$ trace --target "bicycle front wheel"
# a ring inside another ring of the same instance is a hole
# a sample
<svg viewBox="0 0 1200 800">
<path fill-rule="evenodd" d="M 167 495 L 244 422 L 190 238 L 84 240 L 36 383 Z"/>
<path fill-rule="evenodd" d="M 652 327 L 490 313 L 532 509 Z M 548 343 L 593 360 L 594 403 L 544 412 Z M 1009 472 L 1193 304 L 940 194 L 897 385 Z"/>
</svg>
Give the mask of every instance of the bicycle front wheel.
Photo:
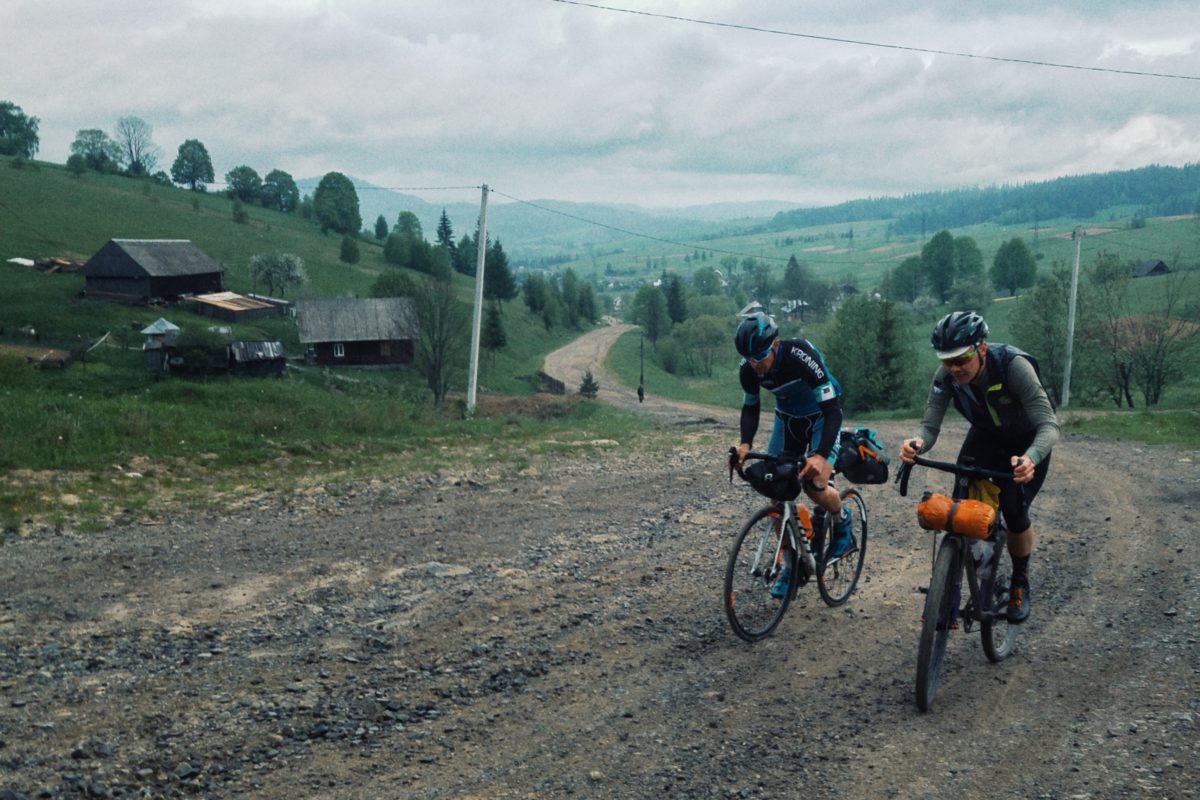
<svg viewBox="0 0 1200 800">
<path fill-rule="evenodd" d="M 835 607 L 846 602 L 855 589 L 863 568 L 866 553 L 868 536 L 868 519 L 866 503 L 855 488 L 848 488 L 841 493 L 842 504 L 850 507 L 853 518 L 852 548 L 843 556 L 827 563 L 824 570 L 818 578 L 817 586 L 821 597 L 828 606 Z M 824 541 L 829 542 L 832 528 L 826 515 L 827 534 Z"/>
<path fill-rule="evenodd" d="M 960 548 L 949 535 L 943 539 L 935 560 L 926 598 L 921 635 L 919 640 L 916 691 L 916 702 L 920 711 L 925 712 L 930 709 L 942 672 L 947 638 L 957 619 L 960 594 L 962 566 Z"/>
<path fill-rule="evenodd" d="M 741 638 L 750 642 L 761 640 L 770 634 L 780 622 L 793 596 L 798 575 L 796 552 L 780 547 L 782 532 L 782 516 L 778 509 L 767 507 L 753 515 L 734 541 L 729 557 L 724 582 L 724 601 L 726 613 L 732 629 Z M 791 579 L 784 586 L 775 586 L 785 568 Z"/>
<path fill-rule="evenodd" d="M 987 658 L 994 663 L 1000 662 L 1014 651 L 1019 626 L 1009 624 L 1006 617 L 1011 581 L 1011 560 L 1004 551 L 995 554 L 995 564 L 993 568 L 992 597 L 985 601 L 985 612 L 994 613 L 994 617 L 986 615 L 981 624 L 982 647 Z"/>
</svg>

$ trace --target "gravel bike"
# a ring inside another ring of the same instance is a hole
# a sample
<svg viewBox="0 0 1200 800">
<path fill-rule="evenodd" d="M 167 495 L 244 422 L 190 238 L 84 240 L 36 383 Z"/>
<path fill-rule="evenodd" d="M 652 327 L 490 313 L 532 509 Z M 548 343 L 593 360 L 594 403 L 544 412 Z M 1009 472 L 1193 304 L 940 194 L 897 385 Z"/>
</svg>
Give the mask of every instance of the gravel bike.
<svg viewBox="0 0 1200 800">
<path fill-rule="evenodd" d="M 798 476 L 804 457 L 750 452 L 745 460 L 760 462 L 747 467 L 737 465 L 736 449 L 730 448 L 730 481 L 734 472 L 772 502 L 752 515 L 732 543 L 724 579 L 724 605 L 731 627 L 738 636 L 750 643 L 763 639 L 777 627 L 799 588 L 815 578 L 820 596 L 832 608 L 844 604 L 855 589 L 863 567 L 868 537 L 868 509 L 860 493 L 853 486 L 840 492 L 843 504 L 851 506 L 854 525 L 851 548 L 843 555 L 829 560 L 825 543 L 830 539 L 831 523 L 825 510 L 816 505 L 811 513 L 806 504 L 794 502 L 802 490 Z M 786 589 L 774 583 L 786 574 Z"/>
<path fill-rule="evenodd" d="M 990 493 L 978 481 L 1012 480 L 1012 473 L 979 468 L 969 464 L 934 461 L 918 456 L 914 460 L 917 465 L 955 474 L 953 498 L 925 493 L 922 501 L 944 499 L 949 510 L 949 519 L 931 525 L 927 515 L 918 514 L 923 528 L 946 529 L 939 542 L 935 539 L 931 578 L 926 593 L 918 651 L 916 682 L 916 705 L 923 712 L 930 710 L 942 674 L 946 644 L 950 631 L 960 627 L 967 633 L 978 622 L 984 654 L 992 663 L 999 663 L 1014 650 L 1018 627 L 1008 623 L 1007 614 L 1011 581 L 1011 561 L 1004 557 L 1007 533 L 999 514 L 988 504 L 990 516 L 974 519 L 971 527 L 954 523 L 954 511 L 962 510 L 965 518 L 972 495 L 983 496 Z M 906 496 L 912 465 L 902 464 L 896 475 L 901 495 Z M 968 592 L 963 606 L 962 578 L 965 572 Z"/>
</svg>

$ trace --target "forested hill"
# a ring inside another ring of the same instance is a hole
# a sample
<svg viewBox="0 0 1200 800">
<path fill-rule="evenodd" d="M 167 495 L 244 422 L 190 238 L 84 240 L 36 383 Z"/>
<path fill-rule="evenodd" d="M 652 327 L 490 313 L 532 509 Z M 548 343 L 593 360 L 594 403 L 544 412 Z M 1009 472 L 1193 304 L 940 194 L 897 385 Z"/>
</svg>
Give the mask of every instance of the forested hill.
<svg viewBox="0 0 1200 800">
<path fill-rule="evenodd" d="M 913 194 L 899 197 L 855 200 L 833 206 L 778 212 L 767 226 L 767 230 L 782 230 L 876 219 L 894 219 L 892 229 L 896 234 L 918 233 L 991 222 L 1001 224 L 1028 224 L 1063 217 L 1085 219 L 1113 206 L 1134 206 L 1144 217 L 1194 213 L 1200 208 L 1200 164 L 1189 164 L 1182 167 L 1151 166 L 1125 171 L 1063 177 L 1041 183 Z"/>
</svg>

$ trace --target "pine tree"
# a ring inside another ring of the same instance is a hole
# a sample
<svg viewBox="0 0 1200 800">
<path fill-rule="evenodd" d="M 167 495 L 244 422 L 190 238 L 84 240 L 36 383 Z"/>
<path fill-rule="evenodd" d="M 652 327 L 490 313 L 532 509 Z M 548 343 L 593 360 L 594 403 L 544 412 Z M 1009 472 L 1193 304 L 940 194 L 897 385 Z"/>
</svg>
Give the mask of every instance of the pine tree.
<svg viewBox="0 0 1200 800">
<path fill-rule="evenodd" d="M 453 228 L 444 208 L 443 208 L 436 231 L 437 243 L 446 249 L 450 257 L 450 263 L 454 265 L 457 253 L 457 247 L 454 239 Z"/>
<path fill-rule="evenodd" d="M 585 397 L 592 398 L 596 397 L 599 389 L 599 385 L 590 369 L 586 371 L 581 383 L 579 393 Z"/>
<path fill-rule="evenodd" d="M 487 311 L 481 331 L 481 346 L 488 351 L 492 364 L 495 365 L 496 353 L 507 345 L 507 337 L 497 302 L 487 305 Z"/>
</svg>

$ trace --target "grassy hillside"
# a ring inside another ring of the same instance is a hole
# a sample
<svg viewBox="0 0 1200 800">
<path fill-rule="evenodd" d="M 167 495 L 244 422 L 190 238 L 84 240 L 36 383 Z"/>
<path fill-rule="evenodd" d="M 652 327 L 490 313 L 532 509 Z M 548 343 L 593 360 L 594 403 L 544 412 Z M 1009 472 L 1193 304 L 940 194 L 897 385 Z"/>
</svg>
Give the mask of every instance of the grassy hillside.
<svg viewBox="0 0 1200 800">
<path fill-rule="evenodd" d="M 125 340 L 134 323 L 147 324 L 164 313 L 179 325 L 188 318 L 208 324 L 185 309 L 159 311 L 82 300 L 83 278 L 77 275 L 44 274 L 8 263 L 7 258 L 61 257 L 86 260 L 111 238 L 188 238 L 226 267 L 226 287 L 242 293 L 256 290 L 249 276 L 249 262 L 252 255 L 267 252 L 293 252 L 303 259 L 308 281 L 288 297 L 366 297 L 375 278 L 386 269 L 379 242 L 360 240 L 361 260 L 355 266 L 339 262 L 340 236 L 322 235 L 316 225 L 297 216 L 248 206 L 249 224 L 234 223 L 231 201 L 224 197 L 93 173 L 76 176 L 59 166 L 39 162 L 21 169 L 11 168 L 11 160 L 0 158 L 0 270 L 7 290 L 0 306 L 0 324 L 12 328 L 30 324 L 51 338 L 86 336 L 94 339 L 111 330 Z M 543 355 L 579 333 L 560 329 L 549 333 L 518 302 L 505 304 L 504 317 L 509 346 L 481 368 L 480 387 L 507 393 L 529 393 Z M 276 320 L 238 327 L 238 336 L 281 339 L 293 355 L 300 352 L 294 323 Z M 457 291 L 466 305 L 473 299 L 473 280 L 455 275 Z"/>
<path fill-rule="evenodd" d="M 919 255 L 924 241 L 918 236 L 889 234 L 889 220 L 873 221 L 781 231 L 767 231 L 684 241 L 677 245 L 643 239 L 630 239 L 610 248 L 581 255 L 566 264 L 584 277 L 601 276 L 609 266 L 629 285 L 658 278 L 664 270 L 688 277 L 699 266 L 717 267 L 727 257 L 758 259 L 768 264 L 779 279 L 792 255 L 808 266 L 819 280 L 853 284 L 864 290 L 875 289 L 888 271 L 909 257 Z M 990 266 L 1001 243 L 1019 236 L 1035 251 L 1040 271 L 1049 271 L 1056 264 L 1071 265 L 1075 252 L 1071 233 L 1078 225 L 1088 231 L 1081 243 L 1081 264 L 1092 264 L 1099 252 L 1115 253 L 1123 262 L 1162 259 L 1169 264 L 1200 265 L 1200 221 L 1197 217 L 1137 218 L 1134 209 L 1111 209 L 1096 219 L 1047 221 L 1035 229 L 987 224 L 953 229 L 954 236 L 970 236 L 980 247 L 986 268 Z M 1144 227 L 1131 227 L 1135 218 L 1146 222 Z"/>
</svg>

